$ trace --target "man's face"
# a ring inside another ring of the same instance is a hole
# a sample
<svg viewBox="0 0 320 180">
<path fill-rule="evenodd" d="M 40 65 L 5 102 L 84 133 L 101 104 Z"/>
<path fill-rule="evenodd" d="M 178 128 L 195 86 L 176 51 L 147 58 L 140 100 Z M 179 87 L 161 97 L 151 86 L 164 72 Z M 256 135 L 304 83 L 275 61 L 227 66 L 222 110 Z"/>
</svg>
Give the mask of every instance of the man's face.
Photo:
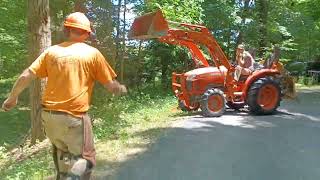
<svg viewBox="0 0 320 180">
<path fill-rule="evenodd" d="M 242 48 L 237 48 L 237 53 L 236 54 L 238 55 L 244 52 L 244 49 Z"/>
</svg>

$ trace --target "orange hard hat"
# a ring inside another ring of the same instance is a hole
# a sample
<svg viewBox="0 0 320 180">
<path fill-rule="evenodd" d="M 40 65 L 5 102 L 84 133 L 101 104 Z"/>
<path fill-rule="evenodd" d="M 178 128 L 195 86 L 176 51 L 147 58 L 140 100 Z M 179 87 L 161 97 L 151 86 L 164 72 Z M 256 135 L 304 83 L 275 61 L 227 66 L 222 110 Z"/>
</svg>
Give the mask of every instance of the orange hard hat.
<svg viewBox="0 0 320 180">
<path fill-rule="evenodd" d="M 67 16 L 64 22 L 64 26 L 66 27 L 70 27 L 77 28 L 84 30 L 88 32 L 92 32 L 90 25 L 90 22 L 88 18 L 83 13 L 79 12 L 74 12 L 76 13 L 71 13 L 71 14 Z"/>
</svg>

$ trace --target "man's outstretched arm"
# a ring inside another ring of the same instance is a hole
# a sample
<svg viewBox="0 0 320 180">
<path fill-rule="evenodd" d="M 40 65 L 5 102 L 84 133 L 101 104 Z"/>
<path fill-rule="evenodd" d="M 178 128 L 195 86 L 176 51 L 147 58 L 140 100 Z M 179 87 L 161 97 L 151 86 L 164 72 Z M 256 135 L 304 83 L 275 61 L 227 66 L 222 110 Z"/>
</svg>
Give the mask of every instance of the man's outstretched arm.
<svg viewBox="0 0 320 180">
<path fill-rule="evenodd" d="M 22 91 L 29 86 L 29 84 L 37 77 L 28 69 L 26 69 L 19 77 L 16 81 L 8 97 L 4 102 L 2 106 L 2 109 L 6 110 L 4 111 L 8 111 L 10 110 L 17 105 L 18 99 L 19 96 Z"/>
<path fill-rule="evenodd" d="M 109 82 L 105 84 L 104 83 L 104 87 L 110 92 L 117 95 L 123 94 L 127 93 L 127 90 L 125 86 L 121 84 L 116 80 L 113 80 Z"/>
</svg>

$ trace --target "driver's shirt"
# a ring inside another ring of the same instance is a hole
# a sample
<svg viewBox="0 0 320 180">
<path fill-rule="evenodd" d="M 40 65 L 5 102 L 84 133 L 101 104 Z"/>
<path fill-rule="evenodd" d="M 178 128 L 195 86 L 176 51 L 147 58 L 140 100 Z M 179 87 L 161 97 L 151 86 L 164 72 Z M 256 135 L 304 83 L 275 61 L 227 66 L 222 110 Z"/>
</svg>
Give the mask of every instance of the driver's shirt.
<svg viewBox="0 0 320 180">
<path fill-rule="evenodd" d="M 92 92 L 95 80 L 96 80 L 102 84 L 106 84 L 114 79 L 116 75 L 114 71 L 107 62 L 101 53 L 95 48 L 84 43 L 70 42 L 65 42 L 49 48 L 40 55 L 32 64 L 29 68 L 38 78 L 47 78 L 47 82 L 42 99 L 42 104 L 46 110 L 60 111 L 65 112 L 77 117 L 81 117 L 84 113 L 88 111 L 91 99 Z"/>
<path fill-rule="evenodd" d="M 243 64 L 239 63 L 239 65 L 243 68 L 245 68 L 252 69 L 254 64 L 254 60 L 250 53 L 246 51 L 244 51 L 242 57 L 241 56 L 238 58 L 243 58 L 244 62 Z M 239 60 L 238 62 L 240 62 Z"/>
</svg>

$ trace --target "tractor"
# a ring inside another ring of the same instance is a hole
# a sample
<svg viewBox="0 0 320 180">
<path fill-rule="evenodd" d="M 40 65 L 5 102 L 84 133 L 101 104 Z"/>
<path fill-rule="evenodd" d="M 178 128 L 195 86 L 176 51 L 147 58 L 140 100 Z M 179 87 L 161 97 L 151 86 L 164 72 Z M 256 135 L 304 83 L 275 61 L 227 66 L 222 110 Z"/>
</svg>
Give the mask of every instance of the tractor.
<svg viewBox="0 0 320 180">
<path fill-rule="evenodd" d="M 247 106 L 252 114 L 261 115 L 273 114 L 280 104 L 283 97 L 290 97 L 295 96 L 294 82 L 290 78 L 284 78 L 284 74 L 281 69 L 281 64 L 279 61 L 279 54 L 274 54 L 265 65 L 257 65 L 253 73 L 248 76 L 243 76 L 237 70 L 236 66 L 230 63 L 223 51 L 210 31 L 204 26 L 185 23 L 170 22 L 165 19 L 161 10 L 136 17 L 128 34 L 129 39 L 143 40 L 156 39 L 161 42 L 186 47 L 191 54 L 195 67 L 193 70 L 181 74 L 175 73 L 172 74 L 172 88 L 175 95 L 178 99 L 179 106 L 182 110 L 189 111 L 194 111 L 200 108 L 203 116 L 212 117 L 220 117 L 225 111 L 227 106 L 233 109 L 239 109 Z M 213 62 L 209 63 L 207 57 L 202 49 L 204 46 Z"/>
</svg>

